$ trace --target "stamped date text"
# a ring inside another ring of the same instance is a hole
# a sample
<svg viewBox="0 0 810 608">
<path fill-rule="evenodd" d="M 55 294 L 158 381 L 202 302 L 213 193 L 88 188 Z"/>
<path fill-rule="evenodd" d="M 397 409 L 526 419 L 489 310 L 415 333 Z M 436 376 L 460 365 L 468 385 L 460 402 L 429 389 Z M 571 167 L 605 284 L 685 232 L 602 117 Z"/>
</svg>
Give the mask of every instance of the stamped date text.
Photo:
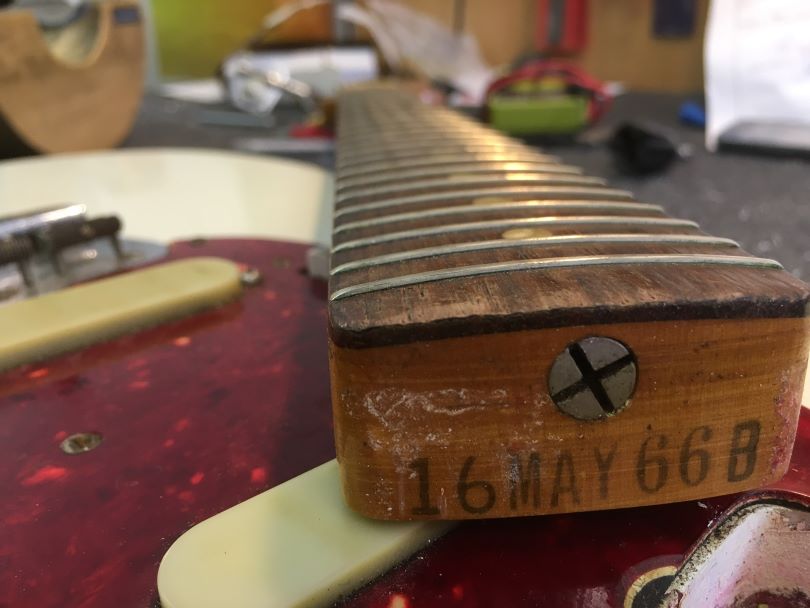
<svg viewBox="0 0 810 608">
<path fill-rule="evenodd" d="M 756 467 L 761 426 L 758 420 L 748 420 L 737 424 L 721 434 L 708 425 L 695 427 L 676 441 L 665 434 L 651 434 L 631 450 L 623 449 L 620 463 L 618 443 L 593 447 L 590 453 L 563 448 L 550 451 L 528 451 L 509 453 L 503 461 L 500 480 L 494 480 L 480 473 L 479 457 L 472 454 L 463 460 L 449 485 L 450 500 L 455 500 L 462 510 L 473 515 L 485 515 L 496 506 L 511 511 L 564 509 L 580 505 L 586 492 L 597 501 L 608 501 L 616 490 L 612 483 L 619 470 L 632 473 L 633 492 L 652 495 L 675 485 L 697 487 L 704 483 L 711 475 L 728 483 L 743 482 L 752 476 Z M 418 486 L 416 495 L 417 503 L 410 509 L 414 516 L 438 516 L 442 512 L 436 501 L 437 492 L 432 483 L 431 458 L 419 458 L 408 463 Z"/>
</svg>

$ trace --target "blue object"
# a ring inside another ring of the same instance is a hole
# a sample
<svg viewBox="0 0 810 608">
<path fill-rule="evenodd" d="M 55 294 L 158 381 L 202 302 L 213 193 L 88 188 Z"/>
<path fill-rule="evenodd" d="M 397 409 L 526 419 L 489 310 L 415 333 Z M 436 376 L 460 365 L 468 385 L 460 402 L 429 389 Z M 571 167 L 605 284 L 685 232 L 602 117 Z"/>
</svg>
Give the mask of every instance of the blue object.
<svg viewBox="0 0 810 608">
<path fill-rule="evenodd" d="M 654 4 L 653 25 L 653 31 L 656 38 L 690 38 L 694 34 L 696 18 L 696 0 L 656 0 Z"/>
<path fill-rule="evenodd" d="M 705 128 L 706 120 L 706 115 L 704 107 L 696 102 L 692 101 L 687 101 L 680 106 L 679 116 L 679 120 L 684 123 L 695 127 Z"/>
</svg>

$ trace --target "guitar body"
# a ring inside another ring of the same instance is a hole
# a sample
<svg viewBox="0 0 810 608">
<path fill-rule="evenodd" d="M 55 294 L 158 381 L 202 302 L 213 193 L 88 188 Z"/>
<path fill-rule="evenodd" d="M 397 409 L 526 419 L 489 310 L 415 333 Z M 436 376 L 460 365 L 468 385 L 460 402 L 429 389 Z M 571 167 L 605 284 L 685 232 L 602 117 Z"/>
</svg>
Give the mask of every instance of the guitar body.
<svg viewBox="0 0 810 608">
<path fill-rule="evenodd" d="M 0 482 L 7 497 L 0 506 L 0 555 L 5 566 L 0 573 L 0 606 L 148 606 L 156 601 L 155 581 L 159 560 L 177 536 L 200 521 L 334 457 L 325 334 L 326 285 L 303 274 L 307 246 L 285 242 L 231 239 L 173 243 L 168 259 L 215 255 L 261 270 L 263 284 L 246 289 L 241 300 L 225 307 L 4 374 L 0 410 Z M 635 576 L 658 567 L 677 565 L 694 541 L 737 497 L 632 510 L 472 523 L 456 530 L 346 603 L 351 606 L 382 606 L 397 596 L 411 598 L 417 606 L 459 605 L 562 606 L 619 605 Z M 810 417 L 804 415 L 800 426 L 793 477 L 805 483 L 810 472 Z M 91 452 L 69 455 L 60 450 L 60 442 L 76 432 L 99 432 L 104 441 Z"/>
<path fill-rule="evenodd" d="M 228 240 L 195 245 L 178 242 L 171 247 L 169 259 L 215 255 L 261 270 L 264 284 L 246 290 L 240 300 L 224 307 L 36 365 L 20 367 L 3 376 L 0 415 L 2 466 L 0 484 L 7 498 L 0 505 L 0 560 L 5 564 L 0 575 L 0 606 L 151 606 L 154 601 L 158 560 L 176 537 L 191 525 L 333 457 L 325 332 L 325 286 L 302 274 L 306 246 L 288 243 Z M 60 442 L 76 432 L 99 432 L 104 439 L 94 451 L 69 456 L 60 449 Z"/>
<path fill-rule="evenodd" d="M 326 284 L 303 273 L 307 246 L 276 241 L 230 239 L 173 243 L 168 259 L 215 255 L 261 270 L 263 283 L 246 289 L 241 300 L 225 307 L 4 374 L 0 412 L 0 483 L 7 497 L 0 506 L 0 558 L 0 606 L 147 607 L 157 605 L 155 582 L 159 560 L 177 536 L 195 524 L 334 457 L 325 334 Z M 652 570 L 669 576 L 698 538 L 738 496 L 638 509 L 467 523 L 346 601 L 345 606 L 446 606 L 621 606 L 634 580 Z M 810 416 L 802 416 L 791 473 L 785 484 L 806 493 L 810 476 Z M 82 454 L 65 454 L 59 445 L 67 436 L 80 432 L 98 432 L 104 439 L 96 449 Z"/>
<path fill-rule="evenodd" d="M 118 0 L 89 6 L 78 18 L 59 30 L 42 32 L 33 13 L 21 10 L 0 11 L 0 157 L 28 153 L 50 153 L 116 147 L 128 134 L 135 119 L 142 95 L 144 75 L 144 35 L 138 3 L 133 0 Z"/>
<path fill-rule="evenodd" d="M 6 498 L 0 504 L 0 607 L 158 607 L 156 579 L 159 562 L 170 545 L 193 525 L 335 457 L 326 339 L 327 287 L 305 272 L 308 244 L 319 239 L 325 219 L 321 196 L 329 181 L 322 172 L 288 161 L 261 160 L 220 153 L 144 152 L 19 161 L 0 168 L 0 193 L 20 210 L 52 202 L 42 175 L 59 175 L 66 198 L 85 202 L 94 213 L 115 208 L 136 235 L 170 241 L 168 260 L 214 255 L 260 271 L 262 282 L 244 288 L 242 298 L 221 307 L 1 374 L 0 395 L 0 485 Z M 803 509 L 810 491 L 810 416 L 803 409 L 788 477 L 767 491 L 652 507 L 466 523 L 343 601 L 348 607 L 475 606 L 643 606 L 644 590 L 658 581 L 658 598 L 675 571 L 706 531 L 719 524 L 729 506 L 770 496 Z M 75 433 L 100 433 L 102 443 L 86 453 L 68 454 L 59 446 Z M 777 588 L 771 596 L 742 596 L 740 606 L 766 598 L 771 606 L 808 605 L 806 594 L 785 598 Z M 114 188 L 151 169 L 154 180 L 138 179 L 138 196 L 113 201 Z M 222 238 L 196 208 L 236 217 L 231 223 L 221 221 L 219 234 L 250 234 L 264 238 Z M 217 182 L 225 178 L 235 193 L 229 209 L 219 209 Z M 176 201 L 172 212 L 157 214 L 160 204 Z M 296 214 L 288 213 L 292 200 L 298 205 Z M 293 214 L 299 223 L 283 224 Z"/>
</svg>

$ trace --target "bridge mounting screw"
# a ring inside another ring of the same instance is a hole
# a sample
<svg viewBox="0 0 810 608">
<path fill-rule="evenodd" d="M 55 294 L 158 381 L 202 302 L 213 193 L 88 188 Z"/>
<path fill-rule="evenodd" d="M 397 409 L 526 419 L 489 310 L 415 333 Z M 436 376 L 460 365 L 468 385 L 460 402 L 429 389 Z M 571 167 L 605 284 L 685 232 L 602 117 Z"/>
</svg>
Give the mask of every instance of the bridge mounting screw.
<svg viewBox="0 0 810 608">
<path fill-rule="evenodd" d="M 82 432 L 71 435 L 63 440 L 60 444 L 60 449 L 64 452 L 71 455 L 84 453 L 96 449 L 102 442 L 103 438 L 101 434 L 97 432 Z"/>
<path fill-rule="evenodd" d="M 548 379 L 549 395 L 561 411 L 575 418 L 583 420 L 596 420 L 615 415 L 629 404 L 636 387 L 638 368 L 636 358 L 629 348 L 617 340 L 600 336 L 590 336 L 570 343 L 551 365 Z"/>
<path fill-rule="evenodd" d="M 263 276 L 261 272 L 256 268 L 247 268 L 243 270 L 240 276 L 240 282 L 245 286 L 251 287 L 259 285 L 263 281 Z"/>
</svg>

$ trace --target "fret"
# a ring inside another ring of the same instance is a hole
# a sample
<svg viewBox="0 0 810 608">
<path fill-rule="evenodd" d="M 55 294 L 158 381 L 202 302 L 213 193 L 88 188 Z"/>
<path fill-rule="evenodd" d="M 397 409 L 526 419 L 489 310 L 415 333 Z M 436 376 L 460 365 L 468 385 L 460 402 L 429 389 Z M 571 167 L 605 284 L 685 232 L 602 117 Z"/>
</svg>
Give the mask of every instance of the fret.
<svg viewBox="0 0 810 608">
<path fill-rule="evenodd" d="M 553 163 L 558 161 L 557 157 L 526 151 L 528 152 L 513 152 L 502 154 L 442 154 L 429 157 L 394 160 L 383 159 L 369 163 L 364 166 L 352 167 L 345 167 L 340 170 L 340 179 L 389 171 L 404 170 L 416 170 L 422 168 L 451 165 L 463 165 L 479 163 Z"/>
<path fill-rule="evenodd" d="M 389 83 L 358 85 L 338 95 L 336 185 L 328 319 L 335 437 L 344 495 L 350 507 L 369 517 L 398 520 L 502 517 L 626 507 L 686 500 L 762 487 L 782 475 L 788 463 L 810 342 L 810 288 L 784 270 L 777 261 L 751 256 L 732 240 L 704 234 L 694 221 L 669 217 L 659 205 L 636 201 L 629 191 L 613 188 L 552 156 L 445 109 L 425 106 L 407 90 Z"/>
<path fill-rule="evenodd" d="M 488 154 L 497 158 L 504 155 L 524 154 L 535 154 L 532 150 L 522 145 L 482 144 L 445 144 L 447 145 L 430 146 L 399 150 L 389 153 L 382 152 L 358 153 L 347 156 L 338 153 L 337 166 L 339 170 L 375 161 L 388 160 L 428 159 L 432 156 L 440 157 L 449 154 L 477 154 L 481 155 Z"/>
<path fill-rule="evenodd" d="M 634 234 L 608 233 L 606 234 L 576 234 L 518 239 L 509 240 L 505 239 L 467 242 L 401 251 L 394 253 L 358 259 L 335 266 L 329 273 L 334 276 L 351 271 L 426 258 L 437 257 L 446 257 L 461 253 L 506 249 L 517 249 L 529 247 L 582 246 L 616 244 L 652 244 L 665 246 L 672 245 L 701 245 L 730 248 L 738 248 L 740 244 L 730 239 L 699 235 L 675 234 Z"/>
<path fill-rule="evenodd" d="M 378 127 L 373 129 L 356 127 L 352 128 L 342 124 L 338 124 L 339 145 L 348 145 L 362 141 L 368 141 L 388 137 L 429 136 L 438 133 L 446 132 L 451 133 L 480 135 L 490 135 L 497 138 L 510 139 L 501 133 L 485 126 L 472 123 L 468 121 L 449 123 L 444 120 L 425 121 L 411 119 L 405 124 L 390 124 L 384 128 Z"/>
<path fill-rule="evenodd" d="M 634 226 L 639 227 L 698 228 L 696 222 L 668 218 L 621 216 L 593 216 L 552 216 L 529 218 L 515 218 L 441 225 L 411 230 L 404 230 L 351 240 L 335 244 L 332 249 L 332 254 L 363 247 L 436 235 L 442 235 L 489 230 L 505 230 L 519 228 L 588 226 L 595 227 Z"/>
<path fill-rule="evenodd" d="M 417 134 L 428 134 L 438 131 L 448 131 L 468 133 L 485 133 L 494 135 L 498 137 L 505 137 L 503 134 L 485 125 L 474 123 L 458 117 L 448 120 L 447 116 L 439 118 L 426 118 L 422 116 L 418 121 L 411 117 L 406 120 L 398 121 L 390 118 L 381 125 L 372 127 L 367 126 L 349 125 L 343 122 L 339 122 L 337 131 L 341 142 L 351 142 L 357 137 L 364 137 L 371 138 L 375 137 Z"/>
<path fill-rule="evenodd" d="M 446 147 L 482 147 L 487 148 L 496 147 L 528 149 L 526 145 L 504 138 L 497 138 L 484 134 L 475 136 L 471 135 L 458 136 L 451 133 L 437 133 L 430 137 L 401 137 L 394 139 L 372 140 L 350 145 L 340 144 L 338 148 L 338 154 L 349 153 L 359 155 L 367 155 L 372 153 L 383 154 L 388 154 L 400 151 L 416 149 L 416 150 Z"/>
<path fill-rule="evenodd" d="M 428 178 L 442 176 L 450 178 L 465 176 L 500 176 L 519 175 L 525 173 L 539 173 L 547 175 L 582 175 L 582 170 L 574 166 L 543 162 L 499 162 L 483 161 L 477 162 L 462 161 L 458 163 L 453 163 L 416 169 L 394 170 L 386 172 L 379 172 L 353 177 L 336 177 L 336 188 L 339 194 L 348 189 L 393 183 L 421 178 Z"/>
<path fill-rule="evenodd" d="M 504 229 L 483 227 L 477 230 L 432 234 L 405 239 L 375 244 L 333 252 L 332 263 L 335 266 L 358 259 L 396 253 L 416 249 L 486 240 L 511 240 L 530 239 L 553 236 L 580 235 L 601 235 L 615 233 L 642 234 L 684 234 L 697 235 L 704 234 L 695 226 L 667 226 L 643 224 L 631 224 L 623 225 L 596 223 L 576 223 L 557 225 L 542 225 L 534 227 L 517 227 Z M 488 258 L 500 258 L 499 251 L 508 256 L 529 257 L 523 253 L 527 250 L 513 250 L 506 249 L 485 251 L 477 262 L 495 261 Z M 591 247 L 581 254 L 595 254 L 612 252 L 616 247 L 606 246 L 604 251 L 598 248 Z M 355 240 L 360 237 L 364 238 L 372 234 L 362 234 L 355 237 L 334 240 L 336 246 L 345 240 Z M 436 267 L 441 267 L 447 258 L 442 258 L 434 261 Z M 555 255 L 561 255 L 560 251 L 555 251 Z M 649 246 L 642 250 L 648 252 Z M 633 249 L 627 253 L 635 253 Z"/>
<path fill-rule="evenodd" d="M 455 218 L 452 216 L 477 216 L 495 212 L 499 215 L 512 215 L 516 212 L 525 212 L 539 218 L 537 211 L 555 217 L 566 211 L 581 214 L 591 212 L 595 214 L 603 214 L 627 212 L 629 214 L 651 214 L 664 215 L 663 207 L 656 205 L 633 202 L 585 201 L 524 201 L 515 203 L 500 203 L 481 205 L 462 205 L 432 208 L 418 211 L 379 216 L 368 219 L 342 223 L 336 222 L 333 234 L 338 235 L 348 231 L 373 227 L 384 227 L 390 224 L 419 220 L 433 220 L 439 218 Z"/>
<path fill-rule="evenodd" d="M 356 144 L 346 144 L 342 142 L 337 147 L 338 153 L 364 153 L 373 152 L 384 153 L 400 149 L 417 148 L 426 148 L 442 146 L 461 146 L 468 145 L 513 147 L 536 150 L 505 138 L 497 138 L 487 134 L 472 134 L 434 133 L 431 137 L 417 136 L 403 136 L 380 139 L 361 140 Z"/>
<path fill-rule="evenodd" d="M 528 152 L 526 153 L 496 155 L 498 156 L 473 154 L 472 155 L 450 154 L 432 157 L 428 160 L 424 158 L 395 161 L 386 160 L 376 161 L 361 167 L 343 168 L 338 178 L 340 182 L 350 179 L 360 179 L 368 176 L 383 175 L 398 171 L 417 171 L 424 169 L 455 166 L 461 168 L 467 166 L 520 163 L 525 164 L 539 164 L 548 165 L 559 161 L 555 157 Z"/>
<path fill-rule="evenodd" d="M 595 266 L 629 265 L 633 266 L 654 265 L 722 265 L 771 269 L 782 269 L 781 264 L 774 260 L 744 256 L 722 255 L 718 256 L 700 255 L 618 255 L 614 256 L 597 256 L 523 260 L 516 262 L 484 264 L 480 265 L 446 269 L 358 284 L 335 291 L 330 296 L 330 302 L 353 296 L 396 288 L 400 288 L 432 282 L 510 272 Z"/>
<path fill-rule="evenodd" d="M 411 206 L 420 204 L 484 200 L 490 198 L 496 198 L 500 200 L 563 199 L 581 199 L 625 201 L 633 200 L 630 191 L 598 186 L 512 186 L 508 184 L 498 188 L 475 188 L 386 198 L 380 201 L 362 203 L 344 202 L 336 209 L 334 217 L 338 218 L 350 213 L 384 210 L 401 206 Z"/>
<path fill-rule="evenodd" d="M 605 179 L 586 176 L 565 174 L 518 173 L 514 174 L 489 176 L 474 175 L 470 176 L 462 175 L 451 175 L 436 179 L 413 180 L 405 183 L 389 185 L 360 187 L 351 189 L 340 189 L 336 196 L 336 203 L 342 203 L 359 198 L 378 198 L 384 196 L 401 196 L 410 192 L 419 191 L 434 191 L 442 189 L 465 187 L 489 187 L 507 184 L 511 185 L 542 184 L 561 186 L 605 186 Z"/>
<path fill-rule="evenodd" d="M 349 138 L 340 136 L 339 147 L 345 149 L 361 148 L 367 146 L 396 144 L 402 142 L 427 144 L 434 143 L 442 143 L 450 141 L 477 142 L 498 142 L 514 144 L 514 140 L 500 134 L 483 130 L 431 129 L 427 131 L 419 129 L 415 130 L 406 130 L 388 134 L 359 135 Z"/>
</svg>

